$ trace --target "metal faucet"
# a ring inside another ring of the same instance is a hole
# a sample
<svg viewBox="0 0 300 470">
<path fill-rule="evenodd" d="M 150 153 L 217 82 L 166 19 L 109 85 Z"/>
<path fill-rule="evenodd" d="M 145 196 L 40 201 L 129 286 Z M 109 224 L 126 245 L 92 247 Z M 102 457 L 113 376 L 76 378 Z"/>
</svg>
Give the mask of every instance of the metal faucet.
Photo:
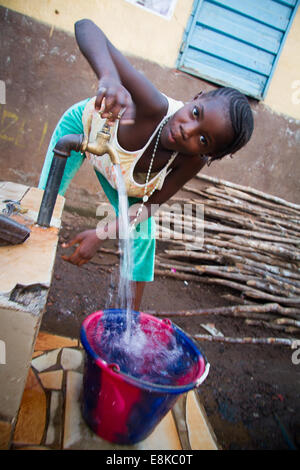
<svg viewBox="0 0 300 470">
<path fill-rule="evenodd" d="M 88 136 L 83 138 L 80 151 L 83 153 L 87 151 L 95 155 L 101 156 L 105 154 L 105 153 L 109 154 L 112 164 L 120 164 L 118 152 L 109 144 L 110 137 L 111 139 L 110 127 L 107 123 L 107 120 L 104 124 L 102 130 L 97 132 L 96 139 L 94 142 L 89 142 L 89 138 L 91 127 L 91 117 L 88 122 L 88 130 L 89 128 Z"/>
</svg>

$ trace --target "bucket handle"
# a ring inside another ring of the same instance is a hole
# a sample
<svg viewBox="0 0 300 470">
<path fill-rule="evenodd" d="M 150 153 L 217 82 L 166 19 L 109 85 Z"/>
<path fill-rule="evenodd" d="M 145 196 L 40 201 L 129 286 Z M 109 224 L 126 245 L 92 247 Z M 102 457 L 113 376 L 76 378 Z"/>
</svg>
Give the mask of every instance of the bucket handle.
<svg viewBox="0 0 300 470">
<path fill-rule="evenodd" d="M 110 363 L 109 365 L 108 363 L 108 368 L 110 368 L 113 372 L 117 373 L 120 372 L 120 368 L 118 364 L 116 363 Z"/>
<path fill-rule="evenodd" d="M 207 377 L 209 372 L 210 366 L 210 364 L 208 363 L 206 363 L 205 369 L 203 374 L 201 376 L 196 382 L 196 388 L 198 388 L 204 381 Z"/>
</svg>

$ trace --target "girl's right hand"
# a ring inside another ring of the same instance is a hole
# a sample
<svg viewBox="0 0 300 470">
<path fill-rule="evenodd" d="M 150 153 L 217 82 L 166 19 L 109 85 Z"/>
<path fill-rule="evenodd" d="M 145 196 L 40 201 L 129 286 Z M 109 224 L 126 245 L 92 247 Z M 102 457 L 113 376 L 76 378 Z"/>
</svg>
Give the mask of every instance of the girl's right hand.
<svg viewBox="0 0 300 470">
<path fill-rule="evenodd" d="M 110 77 L 102 77 L 99 81 L 98 85 L 98 89 L 96 97 L 95 106 L 96 111 L 100 112 L 102 118 L 108 119 L 108 124 L 113 125 L 116 119 L 120 119 L 125 110 L 132 108 L 132 99 L 130 94 L 127 90 L 117 79 Z"/>
</svg>

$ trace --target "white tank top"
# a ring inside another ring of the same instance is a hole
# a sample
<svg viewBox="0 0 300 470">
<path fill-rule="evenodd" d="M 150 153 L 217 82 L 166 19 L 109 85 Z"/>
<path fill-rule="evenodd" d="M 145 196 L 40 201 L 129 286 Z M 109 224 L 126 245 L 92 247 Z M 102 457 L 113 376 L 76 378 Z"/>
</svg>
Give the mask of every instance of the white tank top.
<svg viewBox="0 0 300 470">
<path fill-rule="evenodd" d="M 137 174 L 134 180 L 134 169 L 136 164 L 143 154 L 157 132 L 162 121 L 158 125 L 144 147 L 135 151 L 128 151 L 122 148 L 118 143 L 117 134 L 119 121 L 116 121 L 116 125 L 111 128 L 111 138 L 110 143 L 117 151 L 119 155 L 121 169 L 128 196 L 133 197 L 142 198 L 145 194 L 145 186 L 146 174 L 142 173 Z M 112 187 L 116 189 L 116 175 L 112 164 L 109 155 L 97 156 L 90 153 L 86 152 L 86 156 L 88 160 L 108 181 Z M 87 104 L 83 112 L 82 119 L 85 136 L 88 132 L 88 118 L 92 115 L 92 122 L 90 134 L 90 141 L 94 141 L 96 137 L 97 132 L 102 129 L 105 122 L 95 110 L 94 106 L 96 97 L 93 97 Z M 151 174 L 147 186 L 146 196 L 155 188 L 160 178 L 159 186 L 155 189 L 161 189 L 166 176 L 171 170 L 169 167 L 176 157 L 178 152 L 174 152 L 165 166 L 161 171 Z M 182 102 L 166 97 L 169 104 L 167 112 L 164 118 L 172 115 L 185 104 Z"/>
</svg>

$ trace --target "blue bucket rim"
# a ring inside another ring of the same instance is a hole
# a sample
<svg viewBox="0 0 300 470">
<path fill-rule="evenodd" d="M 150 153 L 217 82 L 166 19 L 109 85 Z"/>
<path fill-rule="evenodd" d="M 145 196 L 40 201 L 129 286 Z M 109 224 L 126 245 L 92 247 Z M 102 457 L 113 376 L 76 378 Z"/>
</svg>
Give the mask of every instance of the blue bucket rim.
<svg viewBox="0 0 300 470">
<path fill-rule="evenodd" d="M 208 374 L 210 366 L 205 356 L 191 337 L 179 327 L 173 323 L 170 319 L 161 319 L 145 312 L 131 311 L 135 315 L 143 314 L 156 321 L 166 324 L 166 320 L 169 322 L 174 331 L 182 335 L 189 345 L 192 348 L 199 358 L 199 360 L 203 359 L 204 365 L 203 371 L 197 379 L 187 384 L 174 386 L 172 385 L 164 385 L 146 381 L 126 373 L 117 368 L 117 364 L 109 364 L 96 353 L 91 346 L 87 338 L 85 324 L 93 317 L 99 314 L 116 313 L 127 312 L 123 309 L 104 309 L 92 313 L 87 316 L 81 324 L 80 335 L 81 343 L 86 351 L 99 366 L 105 367 L 107 372 L 112 374 L 116 378 L 125 380 L 129 384 L 134 386 L 138 385 L 142 389 L 153 392 L 175 394 L 179 394 L 184 393 L 197 387 L 205 380 Z M 199 369 L 200 367 L 200 360 L 199 362 Z"/>
</svg>

